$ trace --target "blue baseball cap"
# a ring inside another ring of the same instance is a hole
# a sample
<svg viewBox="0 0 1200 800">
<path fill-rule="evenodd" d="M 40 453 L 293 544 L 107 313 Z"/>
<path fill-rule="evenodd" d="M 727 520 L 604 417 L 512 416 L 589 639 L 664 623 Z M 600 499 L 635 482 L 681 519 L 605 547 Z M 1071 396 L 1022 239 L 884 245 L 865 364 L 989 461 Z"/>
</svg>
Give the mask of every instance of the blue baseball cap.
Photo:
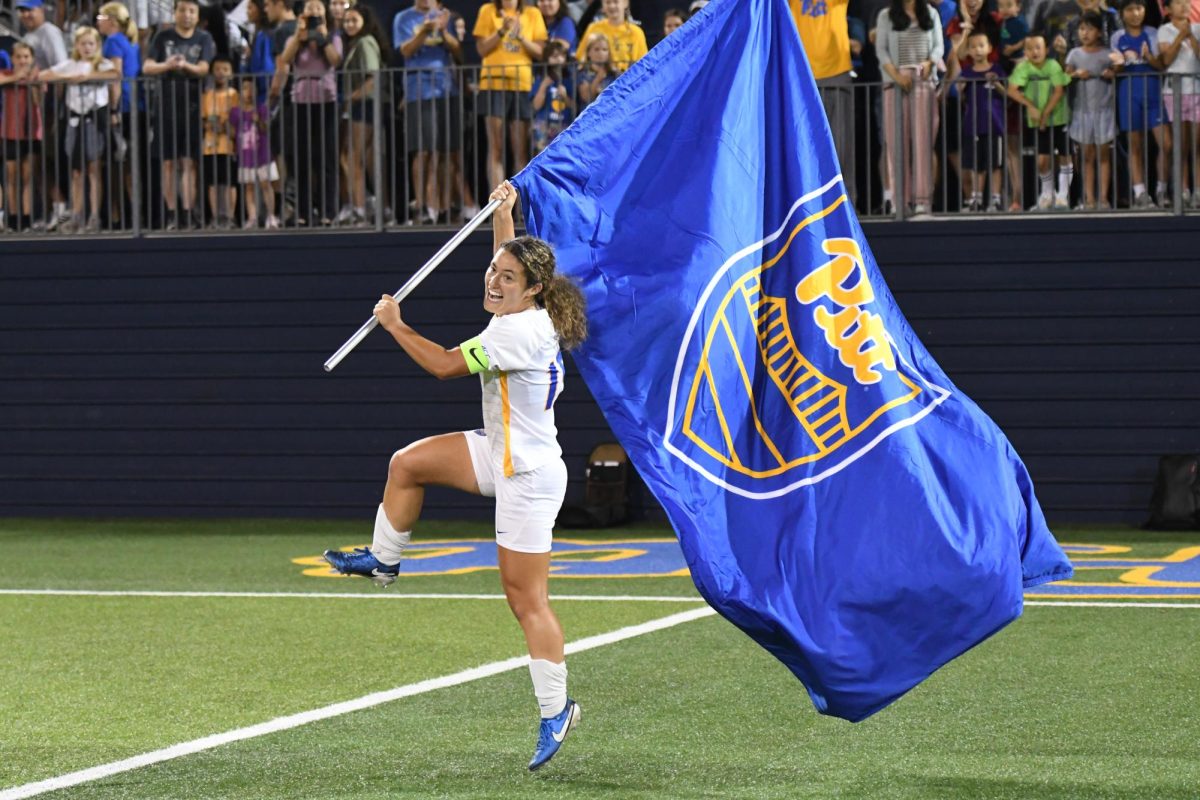
<svg viewBox="0 0 1200 800">
<path fill-rule="evenodd" d="M 42 7 L 44 4 L 44 0 L 20 0 L 15 4 L 17 9 L 26 8 L 30 9 Z"/>
</svg>

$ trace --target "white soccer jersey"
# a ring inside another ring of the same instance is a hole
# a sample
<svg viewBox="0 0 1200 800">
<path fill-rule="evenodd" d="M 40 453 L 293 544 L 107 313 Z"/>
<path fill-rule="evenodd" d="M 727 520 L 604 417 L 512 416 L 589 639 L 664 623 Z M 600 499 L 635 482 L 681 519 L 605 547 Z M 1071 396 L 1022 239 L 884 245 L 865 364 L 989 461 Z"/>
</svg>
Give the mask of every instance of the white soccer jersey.
<svg viewBox="0 0 1200 800">
<path fill-rule="evenodd" d="M 507 476 L 533 470 L 561 456 L 554 416 L 554 403 L 564 388 L 564 367 L 557 334 L 546 309 L 536 308 L 521 312 L 494 317 L 479 338 L 486 353 L 489 368 L 481 372 L 483 418 L 493 463 L 498 474 Z"/>
</svg>

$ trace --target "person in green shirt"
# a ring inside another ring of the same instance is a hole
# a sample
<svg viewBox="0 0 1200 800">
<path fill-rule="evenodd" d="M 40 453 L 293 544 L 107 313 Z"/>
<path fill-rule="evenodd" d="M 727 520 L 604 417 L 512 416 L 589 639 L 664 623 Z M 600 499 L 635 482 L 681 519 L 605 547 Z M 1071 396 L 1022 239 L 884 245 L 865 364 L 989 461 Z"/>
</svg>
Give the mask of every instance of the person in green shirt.
<svg viewBox="0 0 1200 800">
<path fill-rule="evenodd" d="M 1066 133 L 1070 118 L 1070 109 L 1065 97 L 1065 88 L 1070 82 L 1070 78 L 1056 60 L 1048 59 L 1048 49 L 1044 34 L 1034 33 L 1025 37 L 1025 60 L 1016 66 L 1009 80 L 1007 92 L 1009 98 L 1026 108 L 1027 132 L 1032 135 L 1036 149 L 1040 188 L 1037 210 L 1069 209 L 1069 188 L 1074 173 Z M 1056 153 L 1059 171 L 1057 192 L 1053 192 L 1052 156 Z"/>
</svg>

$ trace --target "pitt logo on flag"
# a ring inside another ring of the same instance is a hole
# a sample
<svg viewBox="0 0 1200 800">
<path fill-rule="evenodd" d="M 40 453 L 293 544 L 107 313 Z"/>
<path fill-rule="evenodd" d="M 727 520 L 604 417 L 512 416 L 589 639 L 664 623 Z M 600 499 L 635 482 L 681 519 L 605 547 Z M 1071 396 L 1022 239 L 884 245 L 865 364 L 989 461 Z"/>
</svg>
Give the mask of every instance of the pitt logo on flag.
<svg viewBox="0 0 1200 800">
<path fill-rule="evenodd" d="M 846 208 L 839 180 L 797 200 L 776 232 L 730 257 L 709 282 L 691 319 L 677 358 L 665 439 L 666 448 L 706 478 L 742 496 L 767 499 L 828 478 L 902 428 L 917 423 L 950 394 L 929 382 L 904 360 L 889 333 Z"/>
</svg>

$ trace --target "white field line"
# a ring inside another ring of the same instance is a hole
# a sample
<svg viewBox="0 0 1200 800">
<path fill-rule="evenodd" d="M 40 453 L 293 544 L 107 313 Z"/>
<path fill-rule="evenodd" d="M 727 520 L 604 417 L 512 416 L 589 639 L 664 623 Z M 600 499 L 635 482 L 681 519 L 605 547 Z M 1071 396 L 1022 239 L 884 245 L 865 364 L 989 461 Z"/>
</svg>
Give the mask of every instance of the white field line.
<svg viewBox="0 0 1200 800">
<path fill-rule="evenodd" d="M 240 741 L 267 735 L 424 693 L 459 685 L 525 667 L 530 662 L 527 655 L 490 663 L 456 673 L 426 680 L 324 707 L 279 718 L 255 725 L 205 737 L 133 757 L 0 791 L 0 800 L 17 800 L 89 782 Z M 575 641 L 566 645 L 565 653 L 572 654 L 608 645 L 713 615 L 715 611 L 705 606 Z"/>
<path fill-rule="evenodd" d="M 1077 601 L 1065 600 L 1061 601 L 1029 600 L 1025 601 L 1024 606 L 1073 607 L 1137 608 L 1200 608 L 1200 603 L 1166 602 L 1148 602 L 1138 601 L 1135 596 L 1125 601 Z"/>
<path fill-rule="evenodd" d="M 195 598 L 300 598 L 374 600 L 506 600 L 503 594 L 408 593 L 394 593 L 383 590 L 377 593 L 277 592 L 177 591 L 127 590 L 7 589 L 0 589 L 0 595 L 59 596 Z M 702 603 L 703 599 L 696 596 L 583 595 L 550 595 L 553 601 L 671 602 Z"/>
<path fill-rule="evenodd" d="M 385 590 L 377 593 L 278 592 L 167 591 L 128 590 L 0 589 L 0 595 L 57 596 L 196 598 L 302 598 L 362 600 L 506 600 L 505 596 L 501 594 L 411 593 L 392 593 Z M 1200 608 L 1200 603 L 1176 602 L 1148 602 L 1132 597 L 1126 600 L 1099 601 L 1065 600 L 1025 600 L 1024 606 L 1063 607 L 1096 607 L 1119 608 L 1141 607 L 1156 608 Z M 551 595 L 551 601 L 581 601 L 693 603 L 703 602 L 702 598 L 693 596 L 590 595 Z"/>
</svg>

